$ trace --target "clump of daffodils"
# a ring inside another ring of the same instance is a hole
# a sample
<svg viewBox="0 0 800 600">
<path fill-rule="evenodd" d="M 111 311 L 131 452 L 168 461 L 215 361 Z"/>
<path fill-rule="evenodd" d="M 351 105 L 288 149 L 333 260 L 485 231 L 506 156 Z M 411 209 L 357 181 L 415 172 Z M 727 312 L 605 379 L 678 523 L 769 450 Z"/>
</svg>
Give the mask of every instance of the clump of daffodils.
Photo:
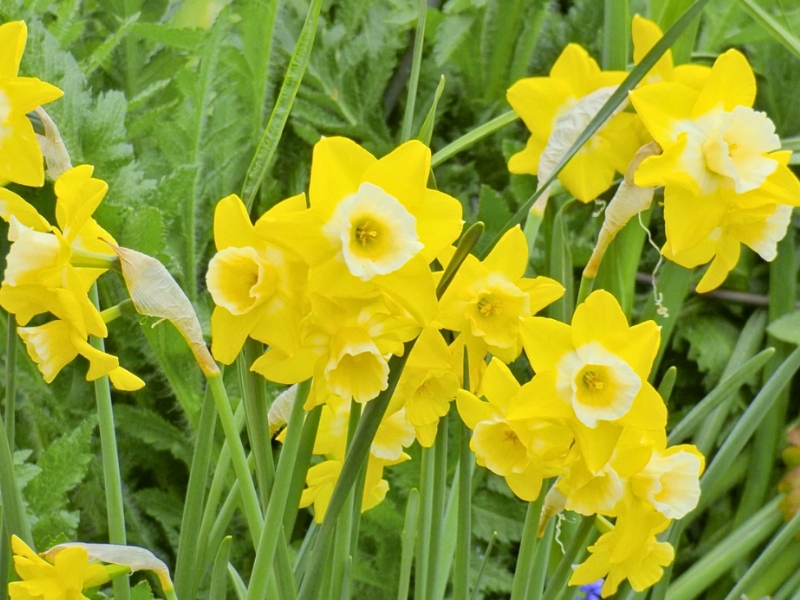
<svg viewBox="0 0 800 600">
<path fill-rule="evenodd" d="M 673 548 L 655 538 L 672 520 L 681 518 L 695 507 L 699 498 L 699 477 L 704 467 L 704 458 L 693 445 L 666 447 L 666 408 L 660 396 L 647 380 L 659 346 L 660 330 L 652 320 L 630 327 L 616 299 L 605 291 L 596 291 L 576 309 L 571 326 L 546 317 L 525 317 L 519 327 L 522 345 L 536 375 L 522 386 L 502 362 L 493 357 L 482 379 L 478 395 L 462 389 L 458 394 L 458 409 L 466 425 L 473 430 L 471 445 L 479 464 L 504 478 L 513 492 L 528 502 L 540 496 L 543 479 L 557 477 L 544 505 L 548 515 L 566 509 L 585 515 L 601 515 L 616 519 L 616 525 L 590 548 L 591 556 L 573 574 L 570 584 L 585 585 L 604 577 L 602 596 L 612 595 L 625 578 L 638 592 L 655 583 L 673 559 Z"/>
</svg>

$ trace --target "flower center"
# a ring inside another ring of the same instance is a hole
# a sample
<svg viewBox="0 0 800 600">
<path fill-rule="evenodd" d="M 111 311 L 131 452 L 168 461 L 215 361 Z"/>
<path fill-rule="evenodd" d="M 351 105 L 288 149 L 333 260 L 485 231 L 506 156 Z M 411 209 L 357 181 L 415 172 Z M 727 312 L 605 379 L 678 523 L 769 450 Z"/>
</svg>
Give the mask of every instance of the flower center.
<svg viewBox="0 0 800 600">
<path fill-rule="evenodd" d="M 401 268 L 422 249 L 416 230 L 416 219 L 399 200 L 388 194 L 381 188 L 369 182 L 363 182 L 356 193 L 342 199 L 330 219 L 323 227 L 323 232 L 333 244 L 341 249 L 340 257 L 346 264 L 351 274 L 366 282 L 377 275 L 385 275 Z"/>
<path fill-rule="evenodd" d="M 478 301 L 477 306 L 480 313 L 485 316 L 502 315 L 502 302 L 498 299 L 493 299 L 490 297 L 483 297 Z"/>
<path fill-rule="evenodd" d="M 592 391 L 602 390 L 605 385 L 603 378 L 599 374 L 593 370 L 587 370 L 583 375 L 583 384 Z"/>
</svg>

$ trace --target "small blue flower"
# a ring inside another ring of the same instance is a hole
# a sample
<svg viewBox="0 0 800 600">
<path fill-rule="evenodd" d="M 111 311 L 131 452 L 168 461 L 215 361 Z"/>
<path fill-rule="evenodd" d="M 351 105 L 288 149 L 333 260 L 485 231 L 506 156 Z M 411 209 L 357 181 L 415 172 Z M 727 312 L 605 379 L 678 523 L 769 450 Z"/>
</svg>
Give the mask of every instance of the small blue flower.
<svg viewBox="0 0 800 600">
<path fill-rule="evenodd" d="M 592 583 L 584 585 L 579 587 L 579 593 L 584 594 L 581 596 L 585 600 L 600 600 L 601 589 L 602 589 L 604 582 L 602 578 Z"/>
</svg>

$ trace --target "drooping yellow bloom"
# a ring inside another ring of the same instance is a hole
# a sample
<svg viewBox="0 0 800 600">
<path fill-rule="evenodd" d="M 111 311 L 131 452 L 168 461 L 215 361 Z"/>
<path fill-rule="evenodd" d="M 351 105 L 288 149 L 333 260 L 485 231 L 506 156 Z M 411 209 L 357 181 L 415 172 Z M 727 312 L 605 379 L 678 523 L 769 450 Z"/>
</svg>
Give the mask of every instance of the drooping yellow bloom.
<svg viewBox="0 0 800 600">
<path fill-rule="evenodd" d="M 127 391 L 132 391 L 144 387 L 144 382 L 138 377 L 120 366 L 117 357 L 98 350 L 89 344 L 85 335 L 81 335 L 71 324 L 60 320 L 54 320 L 44 325 L 33 327 L 20 327 L 18 331 L 24 342 L 29 355 L 37 365 L 47 383 L 51 383 L 64 366 L 76 358 L 79 354 L 87 359 L 90 365 L 86 377 L 87 381 L 93 381 L 104 375 L 108 375 L 115 388 Z"/>
<path fill-rule="evenodd" d="M 253 364 L 252 369 L 272 381 L 288 384 L 297 383 L 313 376 L 314 381 L 307 408 L 323 403 L 330 393 L 363 403 L 373 399 L 388 386 L 388 355 L 403 355 L 405 342 L 414 338 L 420 331 L 413 319 L 387 297 L 335 301 L 312 293 L 310 316 L 303 322 L 302 345 L 291 355 L 277 348 L 271 348 Z"/>
<path fill-rule="evenodd" d="M 414 427 L 417 439 L 422 447 L 429 447 L 433 445 L 438 427 L 439 419 L 447 414 L 460 386 L 460 374 L 454 367 L 457 363 L 440 332 L 431 328 L 425 328 L 420 335 L 408 359 L 395 391 L 389 410 L 402 406 L 410 424 Z"/>
<path fill-rule="evenodd" d="M 112 264 L 114 252 L 107 242 L 114 243 L 114 239 L 91 217 L 109 189 L 105 182 L 92 177 L 94 167 L 83 165 L 63 173 L 55 183 L 57 226 L 52 226 L 26 201 L 8 190 L 0 187 L 0 217 L 10 222 L 9 238 L 12 242 L 0 295 L 0 306 L 16 316 L 27 350 L 48 383 L 52 381 L 62 368 L 80 354 L 89 360 L 90 366 L 86 379 L 91 381 L 107 374 L 116 388 L 129 391 L 141 388 L 145 382 L 120 366 L 116 357 L 94 349 L 87 341 L 87 336 L 106 337 L 108 332 L 102 316 L 89 299 L 88 292 L 95 280 Z M 57 319 L 38 327 L 25 327 L 33 317 L 49 312 Z"/>
<path fill-rule="evenodd" d="M 109 581 L 109 571 L 100 564 L 89 564 L 88 552 L 82 547 L 73 547 L 58 554 L 51 563 L 41 558 L 17 536 L 12 536 L 12 546 L 15 568 L 22 581 L 10 583 L 8 588 L 10 599 L 15 600 L 89 600 L 81 591 L 91 587 L 95 587 Z"/>
<path fill-rule="evenodd" d="M 515 83 L 507 92 L 507 100 L 524 122 L 531 134 L 525 149 L 511 157 L 508 168 L 512 173 L 538 175 L 540 168 L 540 160 L 555 130 L 579 127 L 577 131 L 570 133 L 576 137 L 583 127 L 569 122 L 571 110 L 582 100 L 602 89 L 619 85 L 628 74 L 622 71 L 603 71 L 582 47 L 569 43 L 553 66 L 548 77 L 535 77 L 523 79 Z M 592 201 L 611 186 L 616 172 L 624 173 L 630 160 L 644 141 L 640 137 L 637 117 L 632 113 L 620 112 L 614 116 L 583 146 L 558 175 L 558 179 L 574 197 L 584 202 Z M 601 100 L 594 112 L 603 104 Z"/>
<path fill-rule="evenodd" d="M 325 266 L 325 281 L 332 285 L 325 291 L 328 295 L 345 297 L 360 296 L 379 290 L 393 298 L 423 324 L 430 322 L 436 314 L 434 286 L 428 265 L 457 238 L 462 228 L 461 205 L 456 199 L 426 187 L 430 169 L 430 150 L 418 141 L 407 142 L 380 160 L 347 138 L 332 137 L 323 139 L 314 146 L 309 193 L 310 210 L 268 219 L 262 230 L 270 242 L 291 249 L 305 258 L 313 268 Z"/>
<path fill-rule="evenodd" d="M 36 139 L 32 125 L 26 115 L 39 106 L 57 99 L 62 96 L 61 90 L 36 78 L 18 77 L 19 64 L 26 44 L 27 30 L 25 23 L 20 20 L 0 25 L 0 181 L 9 181 L 28 186 L 41 187 L 44 182 L 44 171 L 42 154 Z"/>
<path fill-rule="evenodd" d="M 573 438 L 570 429 L 564 425 L 552 422 L 512 418 L 508 416 L 521 406 L 535 405 L 539 399 L 531 395 L 530 385 L 520 386 L 508 368 L 500 360 L 492 359 L 481 382 L 481 394 L 488 400 L 484 403 L 467 390 L 459 390 L 457 400 L 459 413 L 466 426 L 473 430 L 470 447 L 476 455 L 477 463 L 504 477 L 511 490 L 523 500 L 532 501 L 538 497 L 543 479 L 559 474 Z"/>
<path fill-rule="evenodd" d="M 522 349 L 520 326 L 524 319 L 531 316 L 563 295 L 565 289 L 557 282 L 547 277 L 525 278 L 524 274 L 528 263 L 528 247 L 522 230 L 517 226 L 507 231 L 483 262 L 479 261 L 471 255 L 465 260 L 440 302 L 440 311 L 435 322 L 446 329 L 461 332 L 471 357 L 481 360 L 488 352 L 509 364 L 518 357 Z"/>
<path fill-rule="evenodd" d="M 642 186 L 665 186 L 665 214 L 667 241 L 663 253 L 683 266 L 692 267 L 717 257 L 698 288 L 707 291 L 719 285 L 738 260 L 739 244 L 744 242 L 769 261 L 774 257 L 776 243 L 785 235 L 789 208 L 800 204 L 800 183 L 788 167 L 789 153 L 780 151 L 780 142 L 773 124 L 765 114 L 752 109 L 756 91 L 755 77 L 745 57 L 735 49 L 718 57 L 702 87 L 695 88 L 676 82 L 661 82 L 643 87 L 631 93 L 631 100 L 649 132 L 662 148 L 664 153 L 644 160 L 635 174 L 636 184 Z"/>
<path fill-rule="evenodd" d="M 308 271 L 306 264 L 292 253 L 268 243 L 259 233 L 267 221 L 277 215 L 305 210 L 305 195 L 301 194 L 283 201 L 271 209 L 253 227 L 241 200 L 235 194 L 222 199 L 216 207 L 214 225 L 217 253 L 210 261 L 206 279 L 207 286 L 216 305 L 211 320 L 214 358 L 227 365 L 233 362 L 248 336 L 288 353 L 294 352 L 300 342 L 300 323 L 308 308 L 306 294 Z"/>
<path fill-rule="evenodd" d="M 512 415 L 516 418 L 540 418 L 565 419 L 573 429 L 580 452 L 593 472 L 606 464 L 624 427 L 652 430 L 664 429 L 666 422 L 666 408 L 663 401 L 647 379 L 659 347 L 660 331 L 655 322 L 649 321 L 630 327 L 616 299 L 606 291 L 594 291 L 576 310 L 570 326 L 551 319 L 533 317 L 523 320 L 522 337 L 526 353 L 536 374 L 530 383 L 534 395 L 539 398 L 535 407 L 522 407 Z"/>
<path fill-rule="evenodd" d="M 601 536 L 594 545 L 589 547 L 591 556 L 575 570 L 569 582 L 570 585 L 583 585 L 605 578 L 601 594 L 604 598 L 614 594 L 621 583 L 627 578 L 634 590 L 641 591 L 656 583 L 663 576 L 663 568 L 671 564 L 674 558 L 674 550 L 670 544 L 658 541 L 656 535 L 666 529 L 671 521 L 646 504 L 634 503 L 629 510 L 619 517 L 613 530 Z"/>
</svg>

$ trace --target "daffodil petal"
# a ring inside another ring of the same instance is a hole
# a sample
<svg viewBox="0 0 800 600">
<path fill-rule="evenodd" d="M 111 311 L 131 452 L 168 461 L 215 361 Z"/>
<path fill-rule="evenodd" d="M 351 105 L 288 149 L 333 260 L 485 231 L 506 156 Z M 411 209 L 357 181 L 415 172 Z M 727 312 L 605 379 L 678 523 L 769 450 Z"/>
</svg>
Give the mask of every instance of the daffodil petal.
<svg viewBox="0 0 800 600">
<path fill-rule="evenodd" d="M 321 139 L 314 147 L 309 188 L 310 205 L 321 212 L 323 222 L 327 220 L 337 204 L 346 197 L 356 192 L 361 184 L 364 172 L 378 160 L 352 140 L 342 137 L 330 137 Z"/>
<path fill-rule="evenodd" d="M 752 107 L 756 96 L 756 81 L 753 71 L 744 55 L 735 49 L 731 49 L 719 56 L 713 66 L 705 85 L 702 90 L 692 111 L 693 118 L 703 115 L 716 108 L 722 108 L 726 111 L 731 111 L 737 106 Z"/>
</svg>

